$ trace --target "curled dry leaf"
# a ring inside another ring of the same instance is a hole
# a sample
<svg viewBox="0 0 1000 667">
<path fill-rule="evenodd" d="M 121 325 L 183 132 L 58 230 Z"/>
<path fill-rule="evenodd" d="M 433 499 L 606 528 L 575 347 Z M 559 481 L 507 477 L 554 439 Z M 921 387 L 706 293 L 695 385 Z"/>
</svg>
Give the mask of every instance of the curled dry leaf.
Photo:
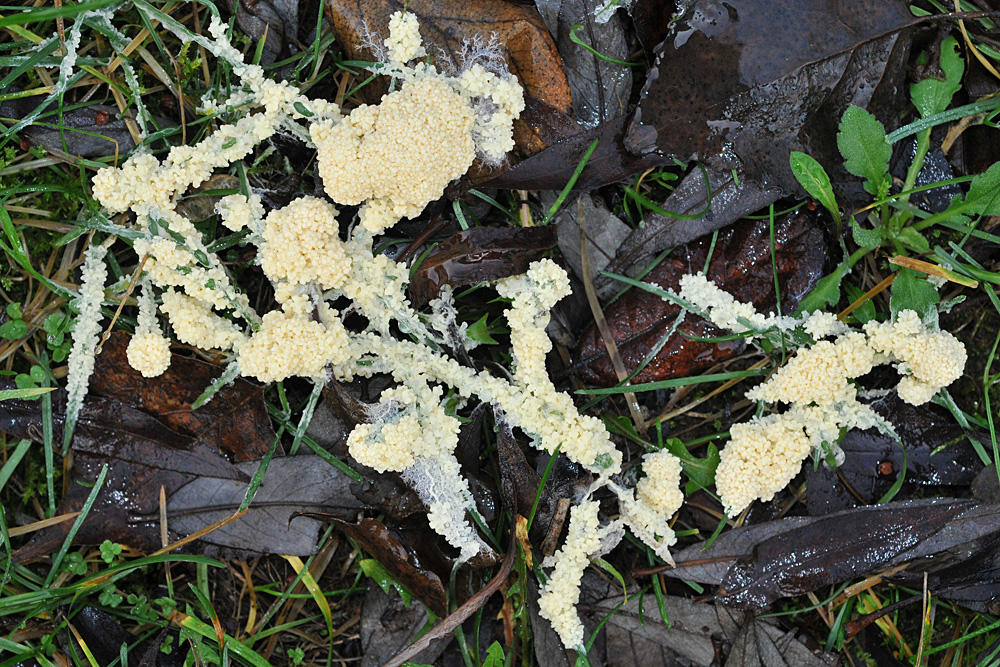
<svg viewBox="0 0 1000 667">
<path fill-rule="evenodd" d="M 740 301 L 753 303 L 763 313 L 774 309 L 776 301 L 771 257 L 769 220 L 745 220 L 720 232 L 707 274 L 709 278 Z M 777 218 L 774 225 L 776 266 L 782 298 L 782 312 L 791 312 L 801 298 L 811 290 L 821 274 L 825 257 L 822 212 L 804 210 Z M 679 307 L 643 290 L 633 289 L 604 312 L 627 371 L 634 371 L 675 322 L 680 312 Z M 648 365 L 632 380 L 633 384 L 691 375 L 740 352 L 746 344 L 741 340 L 715 343 L 693 341 L 687 337 L 714 337 L 728 334 L 700 318 L 689 315 Z M 664 288 L 676 290 L 681 275 L 702 271 L 711 241 L 705 238 L 672 251 L 644 280 Z M 597 327 L 592 325 L 582 335 L 576 356 L 577 374 L 587 382 L 605 386 L 617 384 L 618 380 Z"/>
</svg>

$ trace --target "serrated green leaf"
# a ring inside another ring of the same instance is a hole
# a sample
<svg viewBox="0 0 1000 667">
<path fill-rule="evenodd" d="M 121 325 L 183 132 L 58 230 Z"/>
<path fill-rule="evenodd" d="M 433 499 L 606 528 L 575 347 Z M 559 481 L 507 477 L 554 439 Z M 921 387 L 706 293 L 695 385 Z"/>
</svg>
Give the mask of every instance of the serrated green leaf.
<svg viewBox="0 0 1000 667">
<path fill-rule="evenodd" d="M 915 310 L 920 316 L 924 320 L 932 309 L 936 310 L 936 306 L 940 301 L 938 290 L 933 284 L 922 278 L 919 272 L 903 267 L 891 286 L 890 309 L 893 318 L 897 317 L 898 313 L 904 310 Z"/>
<path fill-rule="evenodd" d="M 494 641 L 487 649 L 487 655 L 481 666 L 484 667 L 502 667 L 505 663 L 505 657 L 503 649 L 498 642 Z"/>
<path fill-rule="evenodd" d="M 488 315 L 484 316 L 469 326 L 466 331 L 467 338 L 480 344 L 497 344 L 498 342 L 491 335 L 487 321 Z"/>
<path fill-rule="evenodd" d="M 921 253 L 929 252 L 930 248 L 929 244 L 925 237 L 919 232 L 911 227 L 905 227 L 896 234 L 896 239 L 911 248 Z"/>
<path fill-rule="evenodd" d="M 859 323 L 863 324 L 875 318 L 876 314 L 875 303 L 870 299 L 868 299 L 852 311 L 851 315 L 857 319 Z M 845 286 L 848 297 L 852 304 L 864 295 L 863 291 L 849 284 Z"/>
<path fill-rule="evenodd" d="M 831 184 L 829 177 L 822 165 L 808 154 L 802 152 L 794 151 L 790 155 L 790 164 L 793 175 L 807 192 L 829 210 L 835 220 L 840 220 L 840 213 Z"/>
<path fill-rule="evenodd" d="M 970 188 L 964 199 L 962 213 L 977 215 L 1000 215 L 1000 162 L 996 162 L 987 171 L 974 177 L 970 184 Z"/>
<path fill-rule="evenodd" d="M 884 238 L 885 234 L 885 230 L 881 227 L 877 227 L 873 229 L 863 229 L 852 215 L 850 222 L 853 240 L 859 246 L 865 248 L 873 248 L 878 247 Z"/>
<path fill-rule="evenodd" d="M 958 50 L 958 42 L 954 37 L 950 36 L 941 43 L 940 67 L 946 79 L 929 78 L 912 85 L 910 89 L 911 98 L 920 115 L 925 118 L 945 110 L 950 105 L 953 95 L 961 88 L 961 82 L 964 71 L 964 62 Z"/>
<path fill-rule="evenodd" d="M 867 191 L 879 198 L 883 198 L 888 192 L 890 181 L 888 173 L 889 160 L 891 156 L 891 147 L 887 140 L 884 126 L 870 113 L 852 104 L 844 114 L 837 137 L 838 148 L 845 159 L 845 166 L 850 173 L 865 179 L 864 186 Z"/>
<path fill-rule="evenodd" d="M 847 263 L 842 263 L 836 267 L 832 273 L 820 279 L 813 290 L 801 301 L 795 313 L 813 312 L 817 310 L 828 310 L 829 306 L 834 306 L 840 301 L 840 285 L 848 270 Z"/>
</svg>

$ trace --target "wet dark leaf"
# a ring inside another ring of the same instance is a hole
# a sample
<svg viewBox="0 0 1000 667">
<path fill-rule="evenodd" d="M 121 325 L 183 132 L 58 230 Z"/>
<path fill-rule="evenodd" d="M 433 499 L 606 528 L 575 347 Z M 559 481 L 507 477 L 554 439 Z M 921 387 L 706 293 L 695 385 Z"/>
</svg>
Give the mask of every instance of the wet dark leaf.
<svg viewBox="0 0 1000 667">
<path fill-rule="evenodd" d="M 365 507 L 350 491 L 351 479 L 313 455 L 273 458 L 246 516 L 218 529 L 202 538 L 200 552 L 208 552 L 211 546 L 224 551 L 253 553 L 279 553 L 287 555 L 311 555 L 316 551 L 320 522 L 306 517 L 296 517 L 298 513 L 319 511 L 338 512 L 346 517 Z M 167 505 L 169 526 L 181 535 L 190 534 L 232 515 L 244 500 L 248 485 L 246 481 L 200 476 L 190 481 L 168 497 Z M 259 462 L 245 462 L 233 466 L 249 479 L 256 472 Z"/>
<path fill-rule="evenodd" d="M 554 246 L 556 242 L 555 230 L 549 226 L 529 228 L 513 227 L 476 227 L 455 234 L 432 251 L 419 266 L 409 284 L 409 291 L 414 307 L 420 307 L 436 297 L 444 284 L 454 287 L 495 280 L 525 272 L 531 262 L 541 258 L 543 253 Z"/>
<path fill-rule="evenodd" d="M 527 582 L 528 590 L 528 609 L 533 639 L 534 653 L 539 667 L 572 667 L 573 663 L 569 659 L 566 651 L 558 635 L 550 622 L 539 615 L 538 599 L 540 594 L 538 584 L 533 578 Z"/>
<path fill-rule="evenodd" d="M 841 163 L 831 131 L 850 104 L 867 109 L 885 120 L 893 120 L 910 41 L 909 33 L 900 32 L 914 21 L 906 2 L 873 0 L 843 3 L 832 0 L 805 0 L 792 13 L 782 6 L 757 0 L 729 2 L 696 1 L 657 48 L 657 60 L 648 77 L 624 144 L 639 155 L 654 152 L 683 160 L 696 159 L 722 169 L 740 167 L 748 179 L 793 193 L 799 188 L 788 166 L 791 149 L 809 153 L 828 169 Z"/>
<path fill-rule="evenodd" d="M 996 531 L 998 506 L 954 499 L 931 499 L 900 502 L 854 509 L 820 518 L 794 517 L 725 532 L 707 549 L 695 544 L 675 555 L 677 567 L 663 572 L 668 576 L 722 585 L 716 597 L 725 604 L 743 609 L 761 608 L 782 597 L 799 594 L 887 567 L 941 553 L 982 538 Z"/>
<path fill-rule="evenodd" d="M 61 117 L 51 112 L 56 112 L 55 102 L 51 102 L 48 107 L 34 123 L 20 130 L 20 136 L 35 145 L 42 146 L 50 151 L 88 158 L 119 155 L 123 159 L 136 145 L 118 108 L 101 104 L 95 104 L 64 112 Z M 0 119 L 20 120 L 31 113 L 44 101 L 43 95 L 4 101 L 0 105 Z"/>
<path fill-rule="evenodd" d="M 266 37 L 260 64 L 269 65 L 288 52 L 288 42 L 297 39 L 298 25 L 298 0 L 238 0 L 236 8 L 236 21 L 241 29 L 256 42 Z"/>
<path fill-rule="evenodd" d="M 97 360 L 90 388 L 92 393 L 142 410 L 160 419 L 168 428 L 198 438 L 229 454 L 237 461 L 250 461 L 263 457 L 275 439 L 263 397 L 263 387 L 244 379 L 238 379 L 220 391 L 213 400 L 194 412 L 190 406 L 222 372 L 218 366 L 174 354 L 168 371 L 156 378 L 145 378 L 128 364 L 126 353 L 129 335 L 115 331 L 105 344 Z"/>
<path fill-rule="evenodd" d="M 420 604 L 411 603 L 407 608 L 398 594 L 385 592 L 377 585 L 370 582 L 362 606 L 360 635 L 362 654 L 361 667 L 378 667 L 414 641 L 425 628 L 429 618 L 427 608 Z M 434 642 L 426 649 L 413 658 L 411 662 L 415 664 L 433 664 L 451 641 L 451 636 Z"/>
<path fill-rule="evenodd" d="M 413 553 L 380 521 L 368 518 L 362 519 L 357 524 L 331 517 L 332 522 L 358 543 L 364 551 L 370 554 L 401 584 L 440 618 L 448 615 L 447 597 L 441 578 L 433 572 L 423 567 L 418 557 Z"/>
<path fill-rule="evenodd" d="M 751 302 L 764 313 L 775 308 L 775 293 L 770 247 L 769 221 L 765 220 L 746 220 L 720 233 L 708 273 L 709 278 L 740 301 Z M 775 246 L 783 313 L 793 310 L 799 299 L 810 291 L 821 273 L 825 256 L 822 227 L 823 213 L 804 210 L 775 220 Z M 633 289 L 604 313 L 627 371 L 633 371 L 658 343 L 677 318 L 680 308 L 648 292 Z M 651 362 L 633 379 L 637 383 L 690 375 L 741 351 L 746 343 L 740 340 L 718 343 L 695 342 L 675 333 Z M 665 288 L 676 289 L 681 275 L 703 270 L 710 241 L 703 239 L 672 251 L 644 280 Z M 579 376 L 590 384 L 615 385 L 618 380 L 597 327 L 592 325 L 581 338 L 576 357 Z M 709 337 L 727 334 L 704 320 L 688 315 L 678 330 L 689 336 Z"/>
<path fill-rule="evenodd" d="M 933 573 L 928 580 L 928 586 L 932 593 L 953 601 L 975 611 L 995 615 L 1000 614 L 1000 536 L 994 536 L 983 544 L 973 553 L 948 567 Z"/>
<path fill-rule="evenodd" d="M 365 46 L 367 33 L 375 32 L 377 44 L 386 36 L 389 17 L 392 12 L 405 9 L 419 17 L 421 36 L 427 49 L 433 56 L 440 70 L 462 65 L 464 42 L 487 39 L 494 35 L 511 72 L 518 77 L 527 98 L 533 98 L 564 114 L 572 113 L 572 97 L 556 46 L 537 11 L 530 7 L 502 0 L 413 0 L 406 2 L 396 0 L 352 0 L 328 5 L 337 40 L 350 59 L 371 60 L 375 57 Z M 515 140 L 522 153 L 531 154 L 543 144 L 527 123 L 515 122 Z M 360 91 L 367 101 L 374 102 L 384 93 L 385 87 L 370 86 Z"/>
<path fill-rule="evenodd" d="M 551 34 L 555 37 L 572 95 L 575 117 L 584 127 L 592 127 L 623 114 L 631 94 L 632 76 L 631 68 L 599 57 L 573 39 L 573 35 L 601 54 L 615 60 L 627 61 L 631 52 L 626 38 L 622 13 L 617 13 L 604 23 L 595 22 L 595 12 L 603 4 L 595 0 L 536 0 L 536 5 Z"/>
<path fill-rule="evenodd" d="M 608 667 L 629 667 L 633 665 L 675 667 L 686 665 L 710 666 L 722 664 L 728 667 L 753 667 L 770 666 L 820 667 L 837 664 L 834 654 L 815 653 L 796 637 L 796 632 L 783 629 L 778 619 L 763 619 L 725 606 L 699 603 L 689 598 L 663 595 L 663 609 L 669 622 L 665 623 L 656 597 L 650 593 L 640 597 L 632 590 L 627 600 L 609 587 L 605 588 L 610 595 L 594 596 L 602 587 L 593 584 L 596 577 L 589 574 L 584 578 L 582 605 L 586 620 L 596 624 L 621 604 L 604 625 Z M 755 661 L 756 655 L 766 658 Z"/>
<path fill-rule="evenodd" d="M 556 218 L 556 225 L 559 248 L 566 262 L 580 280 L 589 279 L 596 282 L 600 280 L 600 272 L 606 269 L 615 255 L 615 251 L 631 230 L 624 222 L 607 209 L 601 201 L 595 202 L 590 195 L 581 195 L 583 206 L 589 264 L 589 277 L 583 275 L 581 230 L 578 213 L 578 206 L 574 204 L 565 205 Z M 605 281 L 605 288 L 597 293 L 600 300 L 609 298 L 620 289 L 613 281 Z"/>
<path fill-rule="evenodd" d="M 577 190 L 586 191 L 621 180 L 650 168 L 675 163 L 671 160 L 654 153 L 639 155 L 628 150 L 624 143 L 625 130 L 628 124 L 628 117 L 618 117 L 572 136 L 549 147 L 483 183 L 480 187 L 493 188 L 547 190 L 560 190 L 565 186 L 596 138 L 598 144 L 574 186 Z"/>
<path fill-rule="evenodd" d="M 678 6 L 664 0 L 637 0 L 632 7 L 632 17 L 636 35 L 643 47 L 648 62 L 652 63 L 655 58 L 655 49 L 666 37 L 670 29 L 670 25 Z"/>
<path fill-rule="evenodd" d="M 97 608 L 88 606 L 82 608 L 69 619 L 92 655 L 98 667 L 109 667 L 120 662 L 122 644 L 127 647 L 129 664 L 134 664 L 140 667 L 178 667 L 184 663 L 184 651 L 174 651 L 169 654 L 161 652 L 159 648 L 168 631 L 164 630 L 151 640 L 137 642 L 137 637 L 127 632 L 116 618 Z"/>
<path fill-rule="evenodd" d="M 957 425 L 946 410 L 933 405 L 914 407 L 901 400 L 893 393 L 871 403 L 872 407 L 894 425 L 906 452 L 906 481 L 915 484 L 961 486 L 970 484 L 983 466 L 970 441 L 975 435 L 967 433 Z M 846 455 L 844 462 L 835 472 L 823 465 L 807 471 L 808 507 L 811 515 L 821 515 L 856 506 L 857 502 L 872 503 L 882 497 L 891 487 L 903 466 L 903 451 L 894 438 L 871 430 L 850 430 L 840 444 Z"/>
<path fill-rule="evenodd" d="M 243 500 L 259 462 L 230 463 L 204 441 L 169 429 L 152 416 L 116 401 L 90 396 L 83 406 L 74 437 L 72 478 L 57 513 L 62 514 L 80 510 L 101 467 L 108 463 L 109 471 L 105 485 L 76 536 L 75 543 L 96 545 L 107 539 L 146 553 L 161 547 L 159 488 L 164 488 L 171 539 L 187 535 L 233 513 Z M 316 457 L 274 458 L 247 515 L 191 546 L 192 551 L 211 554 L 247 554 L 274 553 L 309 555 L 315 552 L 319 522 L 309 519 L 290 520 L 293 513 L 305 510 L 349 510 L 363 506 L 349 490 L 350 479 Z M 11 400 L 0 403 L 0 429 L 17 437 L 39 439 L 42 430 L 39 403 Z M 64 522 L 36 532 L 30 542 L 15 553 L 15 560 L 24 561 L 44 556 L 61 545 L 72 523 Z M 65 394 L 59 391 L 53 402 L 55 441 L 61 440 Z"/>
<path fill-rule="evenodd" d="M 773 623 L 749 613 L 744 615 L 739 634 L 734 639 L 725 667 L 780 667 L 801 666 L 820 667 L 839 664 L 837 657 L 833 654 L 818 655 L 809 650 L 796 636 L 797 632 L 793 630 L 786 632 Z M 719 608 L 721 614 L 727 611 L 723 608 Z"/>
<path fill-rule="evenodd" d="M 729 171 L 707 168 L 704 173 L 699 169 L 692 170 L 662 204 L 663 210 L 686 216 L 698 216 L 693 219 L 680 219 L 654 212 L 647 212 L 644 225 L 635 228 L 621 244 L 614 259 L 608 266 L 609 272 L 621 274 L 630 273 L 634 268 L 644 266 L 647 261 L 663 250 L 684 244 L 729 225 L 745 216 L 765 208 L 778 199 L 780 192 L 776 189 L 762 187 Z M 601 277 L 597 284 L 618 284 L 611 279 Z"/>
</svg>

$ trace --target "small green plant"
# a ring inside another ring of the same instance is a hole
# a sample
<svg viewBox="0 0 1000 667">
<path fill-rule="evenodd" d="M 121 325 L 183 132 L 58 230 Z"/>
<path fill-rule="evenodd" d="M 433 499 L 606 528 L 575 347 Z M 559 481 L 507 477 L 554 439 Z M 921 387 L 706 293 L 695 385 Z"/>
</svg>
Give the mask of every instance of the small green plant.
<svg viewBox="0 0 1000 667">
<path fill-rule="evenodd" d="M 14 302 L 7 305 L 6 310 L 7 320 L 0 327 L 0 337 L 10 340 L 16 340 L 26 336 L 28 329 L 28 325 L 22 320 L 21 303 Z"/>
<path fill-rule="evenodd" d="M 868 111 L 852 106 L 844 113 L 836 141 L 848 172 L 863 179 L 864 188 L 875 198 L 873 203 L 848 217 L 852 238 L 858 248 L 841 262 L 800 305 L 800 311 L 820 309 L 838 303 L 842 279 L 860 259 L 874 250 L 888 245 L 896 255 L 927 254 L 933 250 L 923 231 L 937 224 L 958 228 L 974 224 L 973 218 L 1000 214 L 1000 163 L 995 164 L 982 174 L 914 188 L 930 146 L 931 126 L 916 132 L 916 151 L 899 193 L 891 194 L 892 180 L 888 171 L 893 145 L 882 124 Z M 928 78 L 910 86 L 911 99 L 921 118 L 927 119 L 947 109 L 961 85 L 964 66 L 955 38 L 949 37 L 942 41 L 940 63 L 943 79 Z M 806 153 L 793 152 L 789 160 L 793 173 L 803 188 L 830 212 L 840 230 L 844 221 L 829 178 L 823 166 Z M 908 308 L 927 316 L 938 302 L 937 290 L 925 281 L 919 280 L 912 268 L 903 269 L 893 288 L 893 312 Z M 956 196 L 944 211 L 930 214 L 908 203 L 913 193 L 963 181 L 972 181 L 965 196 Z M 976 279 L 976 268 L 963 266 L 961 272 Z M 949 279 L 956 275 L 946 270 L 938 274 Z M 927 265 L 933 271 L 936 265 Z"/>
<path fill-rule="evenodd" d="M 110 540 L 105 540 L 100 546 L 100 550 L 102 559 L 106 564 L 111 565 L 118 555 L 122 554 L 123 548 L 121 544 L 111 542 Z"/>
</svg>

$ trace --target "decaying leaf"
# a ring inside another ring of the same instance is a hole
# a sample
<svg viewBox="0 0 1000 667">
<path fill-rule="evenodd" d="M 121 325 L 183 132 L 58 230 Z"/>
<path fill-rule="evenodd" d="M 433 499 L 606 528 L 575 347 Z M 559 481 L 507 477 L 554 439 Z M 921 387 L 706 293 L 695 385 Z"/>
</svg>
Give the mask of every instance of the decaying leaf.
<svg viewBox="0 0 1000 667">
<path fill-rule="evenodd" d="M 850 105 L 865 108 L 891 126 L 901 107 L 899 96 L 911 39 L 905 29 L 914 23 L 905 2 L 872 0 L 844 4 L 833 0 L 808 0 L 789 13 L 784 6 L 760 0 L 739 0 L 723 3 L 706 0 L 686 3 L 684 15 L 656 48 L 656 64 L 650 69 L 636 110 L 624 123 L 616 119 L 554 145 L 488 182 L 491 187 L 558 189 L 565 184 L 591 142 L 600 140 L 576 186 L 585 190 L 614 182 L 653 166 L 673 164 L 674 160 L 699 160 L 723 173 L 736 169 L 740 180 L 754 181 L 759 188 L 791 194 L 800 191 L 787 162 L 792 150 L 802 150 L 817 158 L 836 177 L 843 203 L 861 194 L 843 170 L 835 142 L 838 120 Z"/>
<path fill-rule="evenodd" d="M 643 224 L 633 229 L 627 238 L 623 240 L 608 268 L 608 272 L 631 275 L 662 250 L 679 246 L 734 223 L 745 216 L 764 209 L 779 198 L 780 191 L 742 178 L 731 170 L 725 171 L 709 167 L 704 170 L 694 169 L 687 175 L 662 204 L 661 209 L 682 216 L 691 216 L 685 219 L 650 211 L 645 217 Z M 598 281 L 598 285 L 616 284 L 614 280 L 602 276 Z"/>
<path fill-rule="evenodd" d="M 166 629 L 162 630 L 151 640 L 139 641 L 137 637 L 127 632 L 116 618 L 98 608 L 87 606 L 69 615 L 68 620 L 73 626 L 78 634 L 66 632 L 75 641 L 82 640 L 97 666 L 106 667 L 120 662 L 123 644 L 128 650 L 129 663 L 141 667 L 180 667 L 183 663 L 183 658 L 174 653 L 173 655 L 160 651 L 161 644 L 171 631 Z"/>
<path fill-rule="evenodd" d="M 596 0 L 536 0 L 536 5 L 551 34 L 555 38 L 571 90 L 575 117 L 584 127 L 593 127 L 604 121 L 623 115 L 629 102 L 632 85 L 631 67 L 620 63 L 627 61 L 630 55 L 625 30 L 625 22 L 619 12 L 601 24 L 595 20 L 596 11 L 603 5 Z M 603 57 L 598 56 L 580 43 L 584 43 Z"/>
<path fill-rule="evenodd" d="M 752 303 L 764 313 L 775 308 L 775 291 L 770 248 L 769 222 L 765 220 L 747 220 L 720 232 L 707 276 L 739 301 Z M 800 299 L 812 289 L 822 272 L 824 253 L 822 213 L 803 210 L 775 220 L 775 249 L 783 312 L 791 312 Z M 604 312 L 627 371 L 634 371 L 677 320 L 680 308 L 648 292 L 633 289 Z M 745 344 L 740 340 L 717 343 L 697 342 L 685 337 L 713 337 L 727 334 L 704 320 L 688 315 L 674 335 L 647 366 L 632 381 L 636 383 L 691 375 L 742 350 Z M 664 288 L 676 289 L 681 276 L 703 270 L 710 240 L 703 239 L 676 249 L 644 278 Z M 611 385 L 619 382 L 598 329 L 592 325 L 581 337 L 576 356 L 577 372 L 582 379 L 592 384 Z"/>
<path fill-rule="evenodd" d="M 409 282 L 409 291 L 413 305 L 419 307 L 436 298 L 443 284 L 455 287 L 487 281 L 491 281 L 525 272 L 531 262 L 541 258 L 543 253 L 554 246 L 556 242 L 555 230 L 549 226 L 525 228 L 517 227 L 475 227 L 455 234 L 432 251 L 421 263 Z"/>
<path fill-rule="evenodd" d="M 362 654 L 361 667 L 378 667 L 414 641 L 425 628 L 429 619 L 427 608 L 420 604 L 405 605 L 398 594 L 385 592 L 373 582 L 369 582 L 362 606 L 360 635 Z M 418 654 L 411 662 L 415 664 L 433 664 L 453 638 L 447 637 L 435 641 L 426 649 Z"/>
<path fill-rule="evenodd" d="M 581 228 L 578 213 L 578 206 L 570 204 L 562 209 L 556 217 L 556 225 L 559 248 L 568 265 L 580 280 L 590 279 L 596 283 L 601 279 L 600 272 L 606 269 L 615 255 L 615 250 L 629 234 L 631 230 L 624 222 L 607 209 L 604 204 L 588 195 L 581 195 L 586 233 L 590 275 L 585 277 L 583 272 Z M 607 299 L 620 289 L 613 281 L 604 281 L 604 289 L 597 292 L 600 299 Z M 543 204 L 547 202 L 544 196 Z"/>
<path fill-rule="evenodd" d="M 202 439 L 175 432 L 151 415 L 117 401 L 93 397 L 86 399 L 74 436 L 72 479 L 58 508 L 59 515 L 80 510 L 103 464 L 110 466 L 105 484 L 75 538 L 75 544 L 99 544 L 107 539 L 145 553 L 161 548 L 159 492 L 162 486 L 167 498 L 167 517 L 171 540 L 190 534 L 234 513 L 243 500 L 259 461 L 231 464 Z M 274 458 L 246 515 L 191 546 L 194 551 L 211 554 L 244 554 L 277 553 L 308 556 L 315 552 L 319 522 L 306 518 L 291 520 L 296 511 L 342 511 L 349 515 L 362 505 L 350 491 L 351 479 L 317 457 Z M 0 404 L 0 428 L 19 437 L 40 438 L 42 417 L 39 403 L 11 399 Z M 38 531 L 13 557 L 22 562 L 44 556 L 61 545 L 72 523 L 64 522 Z M 56 441 L 61 437 L 65 392 L 53 393 L 53 419 Z M 227 387 L 217 399 L 226 399 Z"/>
<path fill-rule="evenodd" d="M 988 536 L 996 531 L 997 505 L 954 499 L 929 499 L 897 502 L 854 509 L 819 518 L 793 517 L 724 532 L 707 549 L 702 545 L 691 546 L 674 555 L 677 567 L 663 572 L 667 576 L 721 585 L 715 598 L 727 605 L 742 609 L 760 609 L 782 597 L 803 594 L 821 587 L 885 568 L 934 555 Z"/>
<path fill-rule="evenodd" d="M 298 12 L 299 4 L 297 0 L 239 0 L 236 7 L 236 21 L 240 28 L 256 42 L 266 37 L 261 56 L 261 64 L 266 65 L 273 63 L 288 51 L 288 42 L 298 38 Z"/>
<path fill-rule="evenodd" d="M 268 416 L 261 386 L 240 377 L 224 389 L 223 400 L 214 400 L 195 411 L 190 406 L 220 374 L 222 370 L 217 366 L 179 355 L 172 355 L 170 366 L 164 374 L 156 378 L 145 378 L 128 364 L 126 353 L 129 336 L 117 330 L 106 342 L 97 358 L 89 393 L 137 408 L 158 418 L 167 428 L 197 438 L 230 455 L 236 462 L 256 460 L 264 456 L 274 441 L 275 435 Z"/>
<path fill-rule="evenodd" d="M 779 619 L 765 619 L 721 605 L 699 603 L 689 598 L 667 595 L 662 596 L 663 608 L 661 612 L 657 598 L 649 592 L 641 596 L 631 590 L 627 600 L 610 585 L 588 572 L 584 579 L 582 607 L 585 611 L 585 619 L 594 625 L 607 617 L 604 634 L 606 663 L 610 667 L 695 665 L 702 667 L 721 665 L 728 667 L 820 667 L 837 664 L 835 655 L 812 650 L 797 636 L 797 631 L 782 629 Z M 607 591 L 611 596 L 594 594 L 600 591 Z"/>
<path fill-rule="evenodd" d="M 270 461 L 266 473 L 246 514 L 241 518 L 210 533 L 200 540 L 203 546 L 198 551 L 207 552 L 210 545 L 222 551 L 253 553 L 279 553 L 287 555 L 310 555 L 315 552 L 319 535 L 320 522 L 298 515 L 308 512 L 338 512 L 343 516 L 353 517 L 357 510 L 366 508 L 350 491 L 351 478 L 314 456 L 277 457 Z M 167 515 L 170 528 L 182 535 L 188 535 L 231 515 L 239 508 L 247 493 L 248 482 L 243 480 L 220 479 L 202 475 L 194 478 L 171 494 L 167 500 Z M 257 470 L 260 462 L 252 461 L 234 465 L 249 480 Z"/>
<path fill-rule="evenodd" d="M 793 194 L 799 187 L 789 168 L 790 150 L 804 150 L 830 169 L 840 164 L 839 154 L 832 144 L 840 117 L 850 105 L 866 108 L 885 121 L 894 121 L 911 38 L 903 29 L 915 21 L 903 0 L 861 0 L 847 4 L 831 0 L 803 0 L 792 13 L 782 5 L 756 0 L 719 3 L 714 0 L 694 1 L 657 49 L 657 61 L 649 73 L 624 143 L 635 154 L 656 153 L 685 160 L 696 159 L 721 169 L 740 168 L 748 179 Z"/>
<path fill-rule="evenodd" d="M 94 104 L 64 112 L 61 116 L 55 115 L 56 105 L 54 100 L 35 122 L 19 131 L 20 136 L 32 144 L 41 146 L 53 152 L 89 158 L 119 155 L 123 159 L 136 145 L 118 108 L 101 104 Z M 19 120 L 33 112 L 44 100 L 44 96 L 33 96 L 0 102 L 0 119 Z"/>
<path fill-rule="evenodd" d="M 914 407 L 904 402 L 893 393 L 872 402 L 871 406 L 894 426 L 903 448 L 892 436 L 881 434 L 876 429 L 848 431 L 840 445 L 846 456 L 844 463 L 834 471 L 823 465 L 808 468 L 806 480 L 809 514 L 821 515 L 853 507 L 860 503 L 873 503 L 889 491 L 904 466 L 904 447 L 907 484 L 963 486 L 971 483 L 983 466 L 970 440 L 978 436 L 968 433 L 955 423 L 946 410 L 933 405 Z"/>
</svg>

